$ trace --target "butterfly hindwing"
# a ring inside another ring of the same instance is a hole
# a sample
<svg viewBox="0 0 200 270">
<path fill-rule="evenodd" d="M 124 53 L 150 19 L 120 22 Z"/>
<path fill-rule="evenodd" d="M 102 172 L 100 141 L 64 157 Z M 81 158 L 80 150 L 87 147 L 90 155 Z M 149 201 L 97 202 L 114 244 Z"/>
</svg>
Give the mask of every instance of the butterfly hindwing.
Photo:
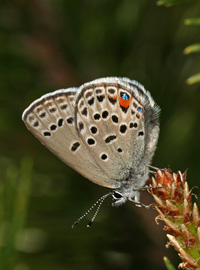
<svg viewBox="0 0 200 270">
<path fill-rule="evenodd" d="M 148 104 L 136 98 L 134 86 L 125 80 L 120 80 L 117 78 L 109 78 L 106 80 L 105 78 L 93 81 L 80 87 L 75 98 L 75 122 L 77 130 L 78 131 L 83 142 L 89 151 L 93 153 L 95 161 L 106 175 L 115 182 L 120 181 L 128 177 L 130 170 L 138 169 L 144 157 L 145 151 L 145 110 Z"/>
</svg>

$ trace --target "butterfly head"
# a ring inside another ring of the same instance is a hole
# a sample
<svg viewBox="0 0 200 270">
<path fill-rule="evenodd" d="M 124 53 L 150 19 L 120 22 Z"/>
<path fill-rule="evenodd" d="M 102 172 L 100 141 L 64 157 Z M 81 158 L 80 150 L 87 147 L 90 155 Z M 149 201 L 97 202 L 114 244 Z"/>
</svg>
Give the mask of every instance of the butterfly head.
<svg viewBox="0 0 200 270">
<path fill-rule="evenodd" d="M 116 207 L 121 205 L 125 203 L 127 200 L 140 204 L 139 200 L 140 198 L 140 194 L 139 190 L 133 190 L 131 186 L 131 188 L 129 187 L 130 188 L 126 188 L 114 190 L 111 191 L 112 201 L 113 199 L 112 206 L 116 206 Z"/>
</svg>

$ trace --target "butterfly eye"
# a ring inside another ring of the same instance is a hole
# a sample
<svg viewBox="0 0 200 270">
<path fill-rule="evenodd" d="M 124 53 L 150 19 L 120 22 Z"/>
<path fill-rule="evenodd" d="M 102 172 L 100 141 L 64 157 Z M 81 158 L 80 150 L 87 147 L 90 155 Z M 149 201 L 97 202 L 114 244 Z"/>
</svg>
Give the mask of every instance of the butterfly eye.
<svg viewBox="0 0 200 270">
<path fill-rule="evenodd" d="M 116 191 L 115 190 L 112 194 L 113 199 L 118 200 L 122 198 L 122 194 Z"/>
</svg>

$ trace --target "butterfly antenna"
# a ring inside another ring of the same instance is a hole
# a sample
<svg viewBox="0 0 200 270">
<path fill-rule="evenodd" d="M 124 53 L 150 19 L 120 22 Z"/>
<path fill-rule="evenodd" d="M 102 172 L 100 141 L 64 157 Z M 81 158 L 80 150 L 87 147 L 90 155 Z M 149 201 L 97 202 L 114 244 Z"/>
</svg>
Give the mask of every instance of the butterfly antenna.
<svg viewBox="0 0 200 270">
<path fill-rule="evenodd" d="M 95 213 L 90 221 L 87 225 L 87 227 L 91 227 L 91 226 L 95 219 L 98 213 L 100 208 L 104 201 L 108 196 L 109 195 L 110 195 L 110 193 L 105 195 L 104 196 L 100 198 L 99 204 L 97 208 Z"/>
<path fill-rule="evenodd" d="M 98 205 L 97 209 L 93 217 L 88 224 L 87 227 L 90 227 L 92 224 L 98 213 L 101 206 L 103 202 L 110 194 L 110 193 L 104 195 L 99 199 L 89 208 L 85 214 L 80 217 L 73 223 L 72 228 L 75 228 L 80 222 L 80 221 L 88 215 L 94 207 Z"/>
</svg>

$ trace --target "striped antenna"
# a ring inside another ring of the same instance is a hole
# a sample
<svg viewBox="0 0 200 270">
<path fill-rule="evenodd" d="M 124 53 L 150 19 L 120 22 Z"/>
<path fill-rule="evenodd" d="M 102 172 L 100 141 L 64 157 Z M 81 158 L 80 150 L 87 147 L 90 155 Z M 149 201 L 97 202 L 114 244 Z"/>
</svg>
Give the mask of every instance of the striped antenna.
<svg viewBox="0 0 200 270">
<path fill-rule="evenodd" d="M 95 213 L 90 221 L 87 226 L 87 227 L 91 227 L 91 226 L 95 219 L 98 213 L 101 206 L 104 201 L 111 193 L 108 193 L 104 195 L 99 199 L 89 208 L 85 214 L 80 217 L 73 223 L 72 228 L 74 228 L 79 224 L 81 220 L 89 214 L 94 207 L 98 205 L 97 209 Z"/>
</svg>

